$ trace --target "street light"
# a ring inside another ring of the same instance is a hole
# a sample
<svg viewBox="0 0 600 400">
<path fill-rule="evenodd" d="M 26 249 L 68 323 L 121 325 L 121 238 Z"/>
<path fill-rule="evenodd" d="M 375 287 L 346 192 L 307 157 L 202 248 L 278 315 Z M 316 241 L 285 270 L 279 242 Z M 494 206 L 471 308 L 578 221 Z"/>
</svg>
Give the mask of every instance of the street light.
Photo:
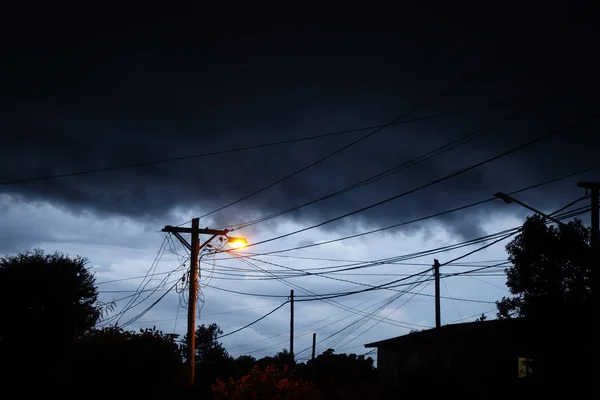
<svg viewBox="0 0 600 400">
<path fill-rule="evenodd" d="M 191 228 L 178 226 L 179 227 L 165 226 L 162 231 L 172 233 L 186 248 L 190 250 L 190 272 L 189 287 L 187 341 L 188 347 L 187 362 L 189 366 L 189 372 L 190 384 L 194 385 L 195 369 L 195 347 L 196 325 L 196 298 L 198 287 L 198 281 L 200 273 L 199 266 L 202 257 L 207 254 L 214 254 L 214 247 L 209 243 L 218 236 L 223 242 L 225 237 L 230 245 L 235 248 L 240 248 L 247 245 L 247 239 L 239 237 L 228 237 L 227 235 L 230 231 L 226 229 L 222 230 L 203 228 L 199 228 L 199 218 L 193 218 Z M 209 239 L 200 244 L 199 240 L 199 234 L 212 235 Z M 191 243 L 188 243 L 181 235 L 181 233 L 191 233 Z M 202 252 L 207 248 L 213 248 L 213 252 Z"/>
<path fill-rule="evenodd" d="M 248 245 L 248 243 L 246 239 L 242 237 L 227 237 L 227 243 L 232 247 L 237 249 L 242 248 Z"/>
<path fill-rule="evenodd" d="M 500 200 L 508 204 L 515 203 L 520 205 L 547 219 L 552 221 L 562 226 L 566 226 L 564 223 L 547 214 L 528 205 L 520 201 L 505 193 L 501 192 L 497 192 L 494 196 Z"/>
</svg>

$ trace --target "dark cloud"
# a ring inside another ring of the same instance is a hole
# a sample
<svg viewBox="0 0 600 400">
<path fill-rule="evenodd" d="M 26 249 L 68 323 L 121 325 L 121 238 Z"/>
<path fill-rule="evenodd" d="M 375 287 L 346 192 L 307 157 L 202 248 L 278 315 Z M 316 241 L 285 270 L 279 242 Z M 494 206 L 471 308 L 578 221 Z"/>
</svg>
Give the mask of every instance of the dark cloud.
<svg viewBox="0 0 600 400">
<path fill-rule="evenodd" d="M 488 10 L 438 10 L 404 13 L 405 17 L 282 20 L 267 25 L 262 19 L 234 18 L 202 25 L 206 32 L 194 32 L 174 19 L 141 27 L 132 22 L 126 31 L 106 23 L 102 33 L 86 19 L 75 25 L 40 26 L 22 34 L 15 31 L 6 52 L 16 61 L 5 68 L 11 82 L 0 96 L 4 107 L 0 117 L 3 140 L 0 180 L 6 181 L 176 157 L 388 122 L 450 87 L 450 92 L 413 115 L 422 116 L 467 108 L 472 112 L 390 127 L 318 165 L 215 216 L 214 225 L 228 225 L 275 212 L 322 196 L 423 154 L 471 131 L 494 126 L 501 117 L 544 100 L 538 108 L 459 148 L 383 180 L 305 208 L 288 216 L 304 223 L 317 223 L 413 188 L 501 152 L 594 111 L 598 81 L 591 79 L 598 66 L 590 46 L 595 28 L 585 17 L 557 33 L 542 34 L 578 10 L 525 8 L 518 13 L 490 6 Z M 124 170 L 1 187 L 3 192 L 63 205 L 75 213 L 85 209 L 102 215 L 124 215 L 136 218 L 167 218 L 175 208 L 206 212 L 238 199 L 328 154 L 365 134 L 360 132 L 306 142 Z M 595 163 L 599 142 L 596 121 L 468 173 L 332 225 L 332 229 L 356 230 L 358 226 L 381 226 L 480 200 L 496 192 L 518 189 Z M 575 180 L 522 196 L 542 207 L 556 207 L 577 195 Z M 476 235 L 488 209 L 449 217 L 443 220 L 460 235 Z M 493 65 L 469 84 L 452 88 L 452 84 L 487 64 Z M 482 107 L 491 102 L 499 103 L 517 100 L 512 106 Z"/>
</svg>

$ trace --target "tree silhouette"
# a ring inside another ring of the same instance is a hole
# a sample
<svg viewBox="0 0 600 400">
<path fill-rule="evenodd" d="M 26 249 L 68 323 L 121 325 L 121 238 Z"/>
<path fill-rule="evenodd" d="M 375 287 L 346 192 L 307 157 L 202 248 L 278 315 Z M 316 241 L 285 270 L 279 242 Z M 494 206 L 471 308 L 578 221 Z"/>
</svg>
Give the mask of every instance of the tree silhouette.
<svg viewBox="0 0 600 400">
<path fill-rule="evenodd" d="M 267 356 L 260 359 L 256 363 L 259 367 L 263 369 L 269 366 L 275 366 L 279 368 L 290 367 L 288 368 L 293 368 L 296 364 L 293 356 L 287 349 L 283 349 L 274 356 Z"/>
<path fill-rule="evenodd" d="M 474 321 L 478 322 L 482 322 L 487 320 L 487 315 L 486 317 L 485 313 L 482 313 L 480 317 L 479 317 Z"/>
<path fill-rule="evenodd" d="M 121 395 L 124 391 L 138 395 L 144 394 L 171 393 L 184 385 L 185 371 L 178 346 L 170 335 L 166 335 L 154 328 L 150 329 L 143 329 L 138 332 L 128 331 L 115 327 L 110 327 L 99 330 L 93 330 L 87 333 L 75 343 L 71 351 L 70 368 L 67 374 L 70 389 L 89 388 L 97 385 L 99 377 L 110 373 L 110 381 L 96 388 L 95 394 L 114 394 L 116 388 Z"/>
<path fill-rule="evenodd" d="M 257 364 L 257 360 L 253 356 L 247 355 L 241 355 L 234 360 L 234 369 L 232 372 L 232 376 L 234 379 L 238 379 L 248 374 L 252 371 L 254 366 Z"/>
<path fill-rule="evenodd" d="M 545 225 L 542 217 L 532 216 L 527 219 L 520 234 L 506 246 L 512 267 L 506 269 L 507 275 L 507 285 L 512 295 L 497 302 L 498 314 L 499 318 L 522 317 L 549 317 L 558 312 L 586 308 L 589 303 L 591 290 L 590 285 L 590 230 L 582 225 L 579 219 L 557 227 Z"/>
<path fill-rule="evenodd" d="M 523 348 L 527 348 L 534 362 L 534 373 L 539 384 L 536 389 L 551 393 L 561 387 L 584 388 L 591 383 L 593 368 L 584 367 L 590 364 L 589 354 L 595 340 L 593 336 L 595 322 L 592 318 L 590 276 L 591 257 L 590 238 L 591 232 L 579 219 L 560 226 L 546 226 L 542 217 L 534 216 L 527 219 L 520 234 L 506 246 L 512 266 L 507 269 L 507 285 L 512 295 L 497 302 L 498 314 L 500 318 L 522 317 L 529 325 L 520 336 Z M 576 365 L 576 368 L 564 368 L 565 365 Z"/>
<path fill-rule="evenodd" d="M 38 367 L 48 368 L 61 363 L 67 348 L 80 336 L 92 328 L 101 315 L 102 307 L 97 301 L 98 294 L 93 275 L 87 267 L 87 259 L 78 256 L 73 258 L 61 253 L 46 254 L 41 250 L 34 251 L 0 258 L 0 338 L 0 362 L 8 374 L 3 374 L 3 378 L 12 383 L 14 377 L 28 375 L 24 372 L 30 367 L 31 358 L 35 357 Z M 43 348 L 43 358 L 38 357 Z"/>
<path fill-rule="evenodd" d="M 195 374 L 195 386 L 200 395 L 209 397 L 211 385 L 218 379 L 229 379 L 234 368 L 234 360 L 228 353 L 221 343 L 216 339 L 223 333 L 217 324 L 214 323 L 207 326 L 201 324 L 196 330 L 195 353 L 195 361 L 196 365 Z M 186 334 L 181 350 L 184 358 L 187 356 L 187 336 Z"/>
<path fill-rule="evenodd" d="M 0 258 L 0 312 L 3 317 L 0 323 L 0 334 L 7 345 L 16 340 L 29 330 L 41 325 L 52 326 L 54 336 L 71 342 L 77 337 L 93 327 L 101 315 L 101 308 L 97 301 L 98 294 L 95 284 L 95 279 L 87 266 L 87 259 L 80 257 L 71 258 L 61 253 L 46 254 L 41 250 Z"/>
<path fill-rule="evenodd" d="M 335 354 L 333 349 L 328 349 L 313 360 L 309 360 L 305 366 L 298 369 L 298 375 L 305 379 L 312 379 L 323 396 L 328 399 L 368 399 L 377 398 L 378 392 L 378 385 L 376 369 L 372 358 L 354 354 Z"/>
</svg>

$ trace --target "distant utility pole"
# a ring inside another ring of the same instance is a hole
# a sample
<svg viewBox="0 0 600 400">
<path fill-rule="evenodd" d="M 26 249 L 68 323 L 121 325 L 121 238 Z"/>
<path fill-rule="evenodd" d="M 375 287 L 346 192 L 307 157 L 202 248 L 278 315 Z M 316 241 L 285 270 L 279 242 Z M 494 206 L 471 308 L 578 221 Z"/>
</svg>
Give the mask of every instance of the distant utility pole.
<svg viewBox="0 0 600 400">
<path fill-rule="evenodd" d="M 294 357 L 294 290 L 291 290 L 290 293 L 290 325 L 290 353 L 293 359 Z"/>
<path fill-rule="evenodd" d="M 187 359 L 190 370 L 190 384 L 193 385 L 195 376 L 195 345 L 196 323 L 196 299 L 198 287 L 199 271 L 199 251 L 212 241 L 216 236 L 226 236 L 229 230 L 199 229 L 199 218 L 193 218 L 191 228 L 181 227 L 166 226 L 161 230 L 164 232 L 172 233 L 184 246 L 190 250 L 190 264 L 189 293 L 187 337 L 187 343 L 188 349 Z M 199 238 L 200 234 L 212 235 L 208 240 L 200 245 Z M 191 233 L 191 243 L 188 243 L 181 235 L 181 233 Z"/>
<path fill-rule="evenodd" d="M 315 357 L 316 345 L 316 333 L 313 333 L 312 342 L 312 354 L 311 358 L 313 361 Z"/>
<path fill-rule="evenodd" d="M 440 270 L 439 272 L 440 264 L 437 259 L 434 259 L 433 270 L 434 270 L 435 288 L 435 310 L 436 328 L 441 328 L 441 323 L 440 290 Z"/>
</svg>

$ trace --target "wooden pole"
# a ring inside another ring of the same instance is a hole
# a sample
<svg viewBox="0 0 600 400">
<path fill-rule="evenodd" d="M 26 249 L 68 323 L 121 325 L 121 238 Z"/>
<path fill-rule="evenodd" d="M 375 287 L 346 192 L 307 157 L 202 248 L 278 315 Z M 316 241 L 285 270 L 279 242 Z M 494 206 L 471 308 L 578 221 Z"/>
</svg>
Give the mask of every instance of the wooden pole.
<svg viewBox="0 0 600 400">
<path fill-rule="evenodd" d="M 198 281 L 198 269 L 199 247 L 199 218 L 195 218 L 192 220 L 191 243 L 190 269 L 189 286 L 188 323 L 187 341 L 188 349 L 188 362 L 190 374 L 190 384 L 193 385 L 195 377 L 195 345 L 196 323 L 196 300 Z"/>
<path fill-rule="evenodd" d="M 435 316 L 436 328 L 440 328 L 441 324 L 440 295 L 440 271 L 439 273 L 440 264 L 438 260 L 434 258 L 434 262 L 433 269 L 434 267 L 435 287 Z"/>
<path fill-rule="evenodd" d="M 290 293 L 290 325 L 290 353 L 293 359 L 294 357 L 294 290 L 291 290 Z"/>
</svg>

